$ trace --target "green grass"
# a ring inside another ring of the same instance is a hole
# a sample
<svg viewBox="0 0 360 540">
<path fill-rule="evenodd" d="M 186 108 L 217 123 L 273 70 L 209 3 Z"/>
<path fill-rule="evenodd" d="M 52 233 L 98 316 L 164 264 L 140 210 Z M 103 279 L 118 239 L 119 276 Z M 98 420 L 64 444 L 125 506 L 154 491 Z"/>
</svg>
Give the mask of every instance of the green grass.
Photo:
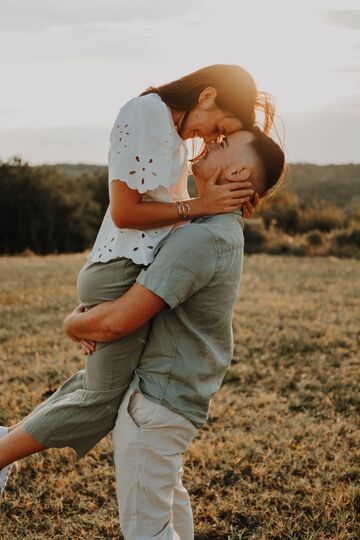
<svg viewBox="0 0 360 540">
<path fill-rule="evenodd" d="M 234 322 L 235 353 L 234 361 L 221 390 L 213 400 L 208 424 L 202 429 L 186 457 L 185 482 L 192 497 L 197 540 L 236 539 L 277 540 L 360 539 L 360 384 L 359 380 L 360 262 L 352 259 L 275 257 L 255 254 L 246 258 L 242 284 Z M 0 258 L 0 424 L 8 424 L 20 419 L 67 377 L 82 366 L 82 356 L 76 345 L 63 337 L 61 327 L 63 318 L 76 303 L 75 286 L 77 272 L 84 261 L 84 255 Z M 111 440 L 108 436 L 84 460 L 76 461 L 71 450 L 54 450 L 24 460 L 12 477 L 0 508 L 0 539 L 112 539 L 120 537 L 117 513 Z"/>
</svg>

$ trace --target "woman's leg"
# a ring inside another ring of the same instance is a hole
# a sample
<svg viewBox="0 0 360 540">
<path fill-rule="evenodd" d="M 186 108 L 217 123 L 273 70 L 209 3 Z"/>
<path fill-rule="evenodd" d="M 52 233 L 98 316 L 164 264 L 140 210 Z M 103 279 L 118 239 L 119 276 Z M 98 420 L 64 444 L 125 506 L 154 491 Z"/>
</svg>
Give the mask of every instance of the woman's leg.
<svg viewBox="0 0 360 540">
<path fill-rule="evenodd" d="M 50 447 L 72 447 L 80 458 L 88 451 L 112 429 L 115 423 L 121 399 L 128 387 L 141 354 L 147 331 L 145 327 L 131 338 L 136 340 L 139 346 L 131 351 L 127 351 L 123 343 L 115 342 L 107 345 L 87 359 L 91 364 L 91 369 L 86 372 L 79 372 L 71 378 L 52 396 L 25 418 L 15 425 L 10 427 L 7 435 L 0 440 L 0 470 L 7 465 L 19 459 L 44 450 Z"/>
<path fill-rule="evenodd" d="M 128 386 L 145 344 L 148 328 L 145 326 L 131 336 L 117 342 L 100 344 L 94 354 L 87 358 L 87 368 L 71 377 L 49 398 L 35 409 L 31 414 L 9 429 L 9 433 L 0 440 L 0 471 L 7 465 L 21 458 L 51 447 L 72 447 L 80 458 L 111 430 L 115 422 L 121 399 Z M 104 301 L 120 297 L 134 282 L 139 271 L 139 267 L 130 261 L 120 260 L 105 264 L 89 265 L 83 268 L 79 276 L 78 284 L 81 300 L 89 306 Z"/>
<path fill-rule="evenodd" d="M 121 400 L 131 381 L 145 344 L 149 325 L 144 325 L 141 329 L 117 342 L 101 344 L 91 356 L 86 357 L 86 369 L 77 373 L 67 381 L 22 424 L 29 435 L 45 447 L 70 447 L 74 449 L 78 457 L 82 457 L 108 433 L 113 429 Z"/>
<path fill-rule="evenodd" d="M 78 372 L 71 377 L 50 397 L 19 423 L 9 429 L 9 433 L 0 439 L 0 471 L 6 466 L 18 460 L 51 447 L 70 447 L 74 449 L 78 457 L 82 457 L 100 440 L 113 429 L 121 400 L 128 387 L 143 350 L 149 326 L 146 325 L 132 335 L 116 342 L 101 344 L 93 354 L 86 358 L 86 370 Z"/>
<path fill-rule="evenodd" d="M 46 447 L 31 437 L 26 431 L 22 424 L 11 431 L 6 435 L 0 439 L 0 471 L 8 465 L 20 459 L 47 449 Z"/>
<path fill-rule="evenodd" d="M 25 430 L 23 425 L 26 419 L 30 417 L 31 413 L 16 424 L 7 428 L 8 432 L 7 434 L 0 438 L 0 471 L 5 467 L 17 460 L 42 451 L 47 448 L 32 437 Z"/>
<path fill-rule="evenodd" d="M 22 458 L 47 449 L 48 447 L 28 433 L 25 427 L 25 423 L 40 411 L 47 407 L 51 401 L 55 399 L 56 395 L 61 391 L 62 387 L 67 386 L 67 391 L 69 392 L 79 386 L 79 382 L 74 386 L 78 374 L 76 374 L 70 379 L 51 396 L 47 400 L 42 403 L 33 411 L 16 424 L 7 428 L 8 433 L 0 438 L 0 472 L 7 466 Z M 69 381 L 73 381 L 70 386 Z"/>
<path fill-rule="evenodd" d="M 13 432 L 22 437 L 23 451 L 18 450 L 18 455 L 25 455 L 49 447 L 72 447 L 80 458 L 113 428 L 121 400 L 132 378 L 145 344 L 149 326 L 145 325 L 140 330 L 116 342 L 99 344 L 94 353 L 86 358 L 86 368 L 68 379 L 58 390 L 21 423 L 20 432 L 17 427 Z M 129 260 L 117 260 L 104 264 L 98 263 L 84 267 L 80 273 L 78 281 L 78 290 L 81 300 L 88 306 L 104 301 L 120 297 L 134 283 L 140 268 Z M 24 430 L 28 435 L 25 445 Z"/>
</svg>

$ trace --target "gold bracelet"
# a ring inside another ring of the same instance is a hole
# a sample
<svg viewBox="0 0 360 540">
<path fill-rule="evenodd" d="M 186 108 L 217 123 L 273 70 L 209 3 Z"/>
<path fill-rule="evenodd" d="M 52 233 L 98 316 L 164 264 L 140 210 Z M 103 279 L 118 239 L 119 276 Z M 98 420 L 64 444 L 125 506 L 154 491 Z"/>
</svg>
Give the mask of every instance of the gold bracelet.
<svg viewBox="0 0 360 540">
<path fill-rule="evenodd" d="M 189 204 L 184 201 L 180 201 L 183 207 L 183 216 L 184 220 L 185 220 L 189 219 L 188 215 L 189 217 L 190 208 Z"/>
<path fill-rule="evenodd" d="M 183 219 L 183 207 L 181 201 L 177 201 L 176 204 L 177 209 L 178 213 L 178 221 L 182 221 Z"/>
<path fill-rule="evenodd" d="M 187 220 L 191 218 L 189 218 L 190 206 L 186 202 L 182 201 L 178 201 L 177 200 L 176 205 L 178 212 L 179 217 L 179 221 Z"/>
</svg>

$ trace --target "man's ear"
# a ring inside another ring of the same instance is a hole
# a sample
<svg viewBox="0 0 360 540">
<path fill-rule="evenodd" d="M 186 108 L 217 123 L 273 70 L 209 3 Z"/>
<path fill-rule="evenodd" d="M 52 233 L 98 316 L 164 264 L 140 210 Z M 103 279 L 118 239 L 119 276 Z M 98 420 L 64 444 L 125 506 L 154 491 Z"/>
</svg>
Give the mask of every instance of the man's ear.
<svg viewBox="0 0 360 540">
<path fill-rule="evenodd" d="M 225 178 L 229 180 L 237 181 L 246 180 L 250 180 L 251 174 L 251 170 L 249 167 L 245 166 L 241 166 L 234 168 L 235 167 L 230 168 L 225 171 Z"/>
<path fill-rule="evenodd" d="M 198 104 L 203 106 L 203 108 L 208 109 L 214 106 L 217 95 L 217 90 L 213 87 L 206 87 L 200 94 L 198 100 Z"/>
</svg>

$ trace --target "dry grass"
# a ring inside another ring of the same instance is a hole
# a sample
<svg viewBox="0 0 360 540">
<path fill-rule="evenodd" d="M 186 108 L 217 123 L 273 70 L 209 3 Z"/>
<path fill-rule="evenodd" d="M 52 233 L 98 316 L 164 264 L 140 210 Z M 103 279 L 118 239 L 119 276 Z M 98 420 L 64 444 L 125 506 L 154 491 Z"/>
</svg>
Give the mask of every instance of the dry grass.
<svg viewBox="0 0 360 540">
<path fill-rule="evenodd" d="M 198 540 L 232 539 L 332 539 L 340 540 L 360 538 L 359 333 L 360 261 L 329 258 L 313 259 L 257 255 L 247 257 L 234 328 L 236 345 L 234 362 L 221 390 L 213 402 L 209 421 L 192 447 L 186 459 L 186 483 L 192 498 Z M 75 303 L 75 278 L 85 256 L 0 258 L 1 347 L 0 370 L 0 424 L 14 422 L 26 414 L 64 379 L 82 365 L 82 357 L 75 344 L 64 340 L 61 330 L 62 319 Z M 114 487 L 114 471 L 110 439 L 106 438 L 84 460 L 76 461 L 70 450 L 56 450 L 24 460 L 10 482 L 1 507 L 0 539 L 112 539 L 120 537 Z"/>
</svg>

